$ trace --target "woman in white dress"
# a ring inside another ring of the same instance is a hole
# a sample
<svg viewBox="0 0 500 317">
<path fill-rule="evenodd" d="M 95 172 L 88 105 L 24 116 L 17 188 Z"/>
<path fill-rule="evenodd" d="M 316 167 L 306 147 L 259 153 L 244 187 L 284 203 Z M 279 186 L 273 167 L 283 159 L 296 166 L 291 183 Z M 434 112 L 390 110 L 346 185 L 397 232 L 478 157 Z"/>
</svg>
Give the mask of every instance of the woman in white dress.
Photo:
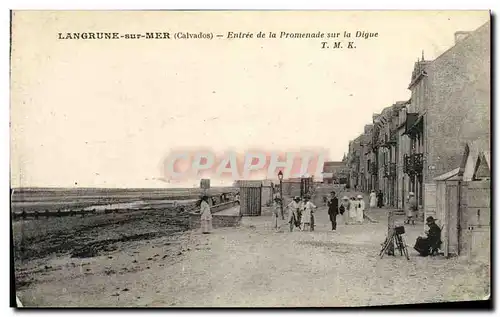
<svg viewBox="0 0 500 317">
<path fill-rule="evenodd" d="M 356 221 L 361 224 L 363 223 L 365 206 L 365 203 L 362 195 L 358 195 L 357 197 L 358 201 L 358 206 L 356 216 Z"/>
<path fill-rule="evenodd" d="M 349 218 L 348 222 L 350 223 L 354 223 L 356 222 L 357 214 L 357 209 L 358 203 L 355 197 L 353 195 L 350 200 L 349 214 Z"/>
<path fill-rule="evenodd" d="M 304 198 L 304 202 L 302 218 L 302 230 L 307 231 L 313 231 L 314 229 L 312 226 L 312 220 L 314 209 L 316 209 L 316 206 L 310 201 L 308 196 L 307 196 L 305 197 Z"/>
<path fill-rule="evenodd" d="M 208 196 L 203 196 L 201 200 L 200 208 L 201 218 L 201 223 L 202 233 L 207 234 L 211 232 L 212 228 L 212 215 L 210 209 L 210 207 L 208 201 Z"/>
<path fill-rule="evenodd" d="M 370 194 L 370 208 L 375 208 L 377 204 L 377 199 L 376 195 L 377 196 L 374 190 L 372 190 Z"/>
<path fill-rule="evenodd" d="M 342 220 L 345 225 L 349 224 L 348 219 L 349 215 L 350 204 L 349 199 L 347 196 L 343 196 L 341 200 L 341 203 L 339 208 L 339 212 L 341 215 Z"/>
<path fill-rule="evenodd" d="M 409 195 L 406 208 L 406 214 L 407 218 L 405 222 L 405 223 L 410 224 L 411 221 L 413 225 L 415 225 L 416 211 L 418 209 L 417 204 L 414 193 L 410 191 Z"/>
</svg>

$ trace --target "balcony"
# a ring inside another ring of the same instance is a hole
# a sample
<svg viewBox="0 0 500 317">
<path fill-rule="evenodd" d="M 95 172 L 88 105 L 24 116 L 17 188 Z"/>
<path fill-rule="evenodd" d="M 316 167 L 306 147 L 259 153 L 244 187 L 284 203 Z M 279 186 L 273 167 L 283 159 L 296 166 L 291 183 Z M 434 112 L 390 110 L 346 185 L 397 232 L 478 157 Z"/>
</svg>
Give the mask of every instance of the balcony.
<svg viewBox="0 0 500 317">
<path fill-rule="evenodd" d="M 406 155 L 405 153 L 404 160 L 404 173 L 408 174 L 409 175 L 421 175 L 423 170 L 423 153 L 414 153 L 416 154 Z"/>
<path fill-rule="evenodd" d="M 387 178 L 395 178 L 396 176 L 396 163 L 386 163 L 388 164 L 384 164 L 384 177 Z"/>
</svg>

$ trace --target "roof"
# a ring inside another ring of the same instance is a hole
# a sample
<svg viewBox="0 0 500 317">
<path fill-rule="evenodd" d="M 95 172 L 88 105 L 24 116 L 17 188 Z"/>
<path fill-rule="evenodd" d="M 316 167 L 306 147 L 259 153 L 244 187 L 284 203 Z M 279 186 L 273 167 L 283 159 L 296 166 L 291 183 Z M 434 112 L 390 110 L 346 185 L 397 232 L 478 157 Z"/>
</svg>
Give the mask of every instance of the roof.
<svg viewBox="0 0 500 317">
<path fill-rule="evenodd" d="M 327 166 L 331 167 L 336 166 L 341 167 L 345 166 L 345 162 L 339 161 L 327 161 L 329 162 L 324 162 L 324 167 Z"/>
<path fill-rule="evenodd" d="M 486 163 L 488 169 L 491 169 L 490 160 L 489 142 L 487 140 L 479 139 L 472 142 L 467 143 L 465 146 L 462 162 L 460 167 L 454 169 L 448 172 L 434 178 L 434 181 L 459 180 L 470 181 L 474 179 L 477 171 L 482 162 Z"/>
<path fill-rule="evenodd" d="M 432 180 L 436 181 L 455 180 L 455 179 L 458 180 L 460 179 L 459 175 L 460 171 L 460 168 L 457 168 L 453 170 L 436 177 Z"/>
<path fill-rule="evenodd" d="M 405 134 L 410 134 L 413 127 L 417 125 L 419 123 L 417 122 L 419 119 L 419 114 L 417 113 L 407 113 L 406 124 Z"/>
<path fill-rule="evenodd" d="M 237 182 L 237 186 L 240 187 L 246 187 L 244 188 L 253 187 L 262 187 L 262 181 L 260 180 L 238 180 Z"/>
<path fill-rule="evenodd" d="M 462 162 L 460 167 L 463 174 L 463 181 L 468 181 L 473 180 L 482 159 L 486 164 L 488 169 L 491 170 L 491 166 L 489 146 L 489 142 L 483 139 L 479 139 L 472 142 L 467 143 L 465 146 Z"/>
</svg>

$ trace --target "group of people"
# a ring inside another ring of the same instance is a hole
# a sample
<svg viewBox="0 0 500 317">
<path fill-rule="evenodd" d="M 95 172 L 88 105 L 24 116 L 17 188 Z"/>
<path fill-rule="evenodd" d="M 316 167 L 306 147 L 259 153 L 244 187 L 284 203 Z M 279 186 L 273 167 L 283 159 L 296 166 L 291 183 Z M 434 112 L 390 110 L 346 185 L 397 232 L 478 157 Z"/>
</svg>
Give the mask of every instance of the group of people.
<svg viewBox="0 0 500 317">
<path fill-rule="evenodd" d="M 344 224 L 362 224 L 364 218 L 365 204 L 362 195 L 350 197 L 344 196 L 339 203 L 336 193 L 332 191 L 327 202 L 329 216 L 332 226 L 332 230 L 336 230 L 337 226 L 337 218 L 339 214 L 342 218 Z M 297 227 L 300 231 L 314 231 L 314 214 L 317 208 L 310 200 L 310 196 L 306 195 L 302 199 L 297 196 L 286 206 L 288 213 L 288 221 L 290 233 Z M 436 254 L 441 245 L 441 229 L 435 222 L 434 217 L 428 217 L 426 220 L 429 229 L 426 233 L 427 237 L 419 237 L 415 244 L 414 249 L 424 256 Z M 201 217 L 200 216 L 202 233 L 207 234 L 211 232 L 212 228 L 212 215 L 210 210 L 209 197 L 204 195 L 199 202 Z M 273 216 L 273 226 L 277 231 L 278 227 L 279 218 L 285 219 L 282 213 L 282 202 L 280 197 L 275 197 L 272 210 Z M 407 214 L 407 219 L 405 223 L 415 222 L 415 210 L 417 210 L 417 204 L 413 193 L 410 193 Z M 372 195 L 370 195 L 370 207 L 372 207 Z"/>
<path fill-rule="evenodd" d="M 378 193 L 375 192 L 375 190 L 372 190 L 370 194 L 370 200 L 369 198 L 370 204 L 370 208 L 376 208 L 374 207 L 382 208 L 384 205 L 384 196 L 382 191 L 380 189 Z"/>
<path fill-rule="evenodd" d="M 364 219 L 365 203 L 362 195 L 350 197 L 344 196 L 340 202 L 333 190 L 327 201 L 329 217 L 332 225 L 332 230 L 336 230 L 337 226 L 337 217 L 340 215 L 344 224 L 362 224 Z M 288 212 L 287 222 L 289 226 L 290 233 L 296 228 L 301 231 L 314 231 L 315 225 L 315 213 L 317 206 L 312 203 L 308 194 L 302 198 L 296 195 L 293 199 L 284 209 Z M 273 216 L 272 225 L 275 230 L 278 230 L 279 226 L 278 222 L 280 217 L 284 219 L 281 208 L 282 202 L 280 197 L 275 197 L 272 212 Z"/>
<path fill-rule="evenodd" d="M 298 196 L 293 197 L 295 198 L 284 208 L 288 211 L 287 223 L 289 224 L 289 229 L 291 233 L 295 228 L 302 231 L 314 231 L 314 213 L 317 208 L 310 200 L 310 195 L 305 195 L 302 199 Z M 273 228 L 277 230 L 278 228 L 278 220 L 281 216 L 284 220 L 284 216 L 281 213 L 282 202 L 280 197 L 274 197 L 273 214 Z"/>
<path fill-rule="evenodd" d="M 365 203 L 362 195 L 353 196 L 351 197 L 343 196 L 339 206 L 339 201 L 334 191 L 330 192 L 330 197 L 327 203 L 330 220 L 332 224 L 332 230 L 336 230 L 337 222 L 337 217 L 339 213 L 342 218 L 342 222 L 347 225 L 350 224 L 362 224 L 364 219 Z"/>
</svg>

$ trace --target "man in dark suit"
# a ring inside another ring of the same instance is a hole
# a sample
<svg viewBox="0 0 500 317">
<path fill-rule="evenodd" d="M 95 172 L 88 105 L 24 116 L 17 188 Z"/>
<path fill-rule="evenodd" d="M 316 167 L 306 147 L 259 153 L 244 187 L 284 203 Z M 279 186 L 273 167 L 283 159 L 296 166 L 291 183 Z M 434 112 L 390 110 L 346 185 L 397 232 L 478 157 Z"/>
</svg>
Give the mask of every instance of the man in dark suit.
<svg viewBox="0 0 500 317">
<path fill-rule="evenodd" d="M 439 226 L 435 223 L 435 219 L 431 216 L 426 219 L 427 226 L 428 224 L 429 229 L 426 233 L 428 237 L 418 237 L 415 244 L 414 249 L 420 253 L 420 255 L 424 256 L 433 255 L 437 253 L 442 243 L 441 238 L 441 230 Z"/>
<path fill-rule="evenodd" d="M 330 220 L 332 224 L 332 230 L 336 230 L 337 223 L 336 218 L 337 217 L 339 204 L 338 203 L 338 198 L 336 197 L 336 193 L 332 190 L 330 199 L 328 201 L 328 212 Z"/>
</svg>

